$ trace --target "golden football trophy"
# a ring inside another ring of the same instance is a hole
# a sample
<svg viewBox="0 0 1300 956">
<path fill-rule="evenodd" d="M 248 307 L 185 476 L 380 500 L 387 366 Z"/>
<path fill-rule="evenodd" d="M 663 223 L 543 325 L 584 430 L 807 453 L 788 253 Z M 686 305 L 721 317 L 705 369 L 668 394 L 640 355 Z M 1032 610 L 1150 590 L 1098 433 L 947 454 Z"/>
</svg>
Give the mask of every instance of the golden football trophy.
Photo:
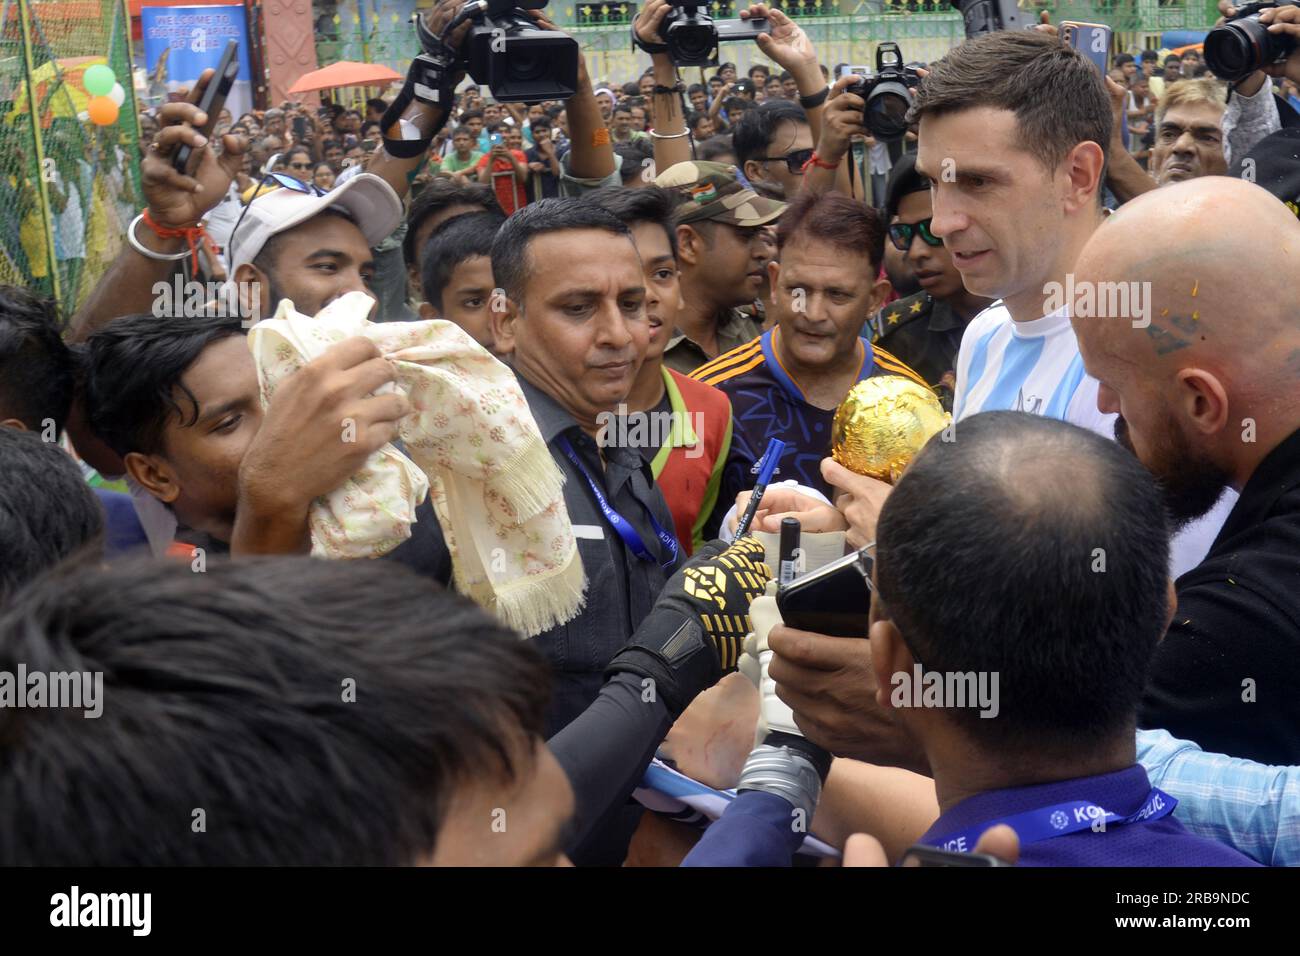
<svg viewBox="0 0 1300 956">
<path fill-rule="evenodd" d="M 872 376 L 856 384 L 836 411 L 832 428 L 832 458 L 843 466 L 859 474 L 894 483 L 915 455 L 933 435 L 941 431 L 951 423 L 951 417 L 943 409 L 936 395 L 929 389 L 900 375 Z"/>
</svg>

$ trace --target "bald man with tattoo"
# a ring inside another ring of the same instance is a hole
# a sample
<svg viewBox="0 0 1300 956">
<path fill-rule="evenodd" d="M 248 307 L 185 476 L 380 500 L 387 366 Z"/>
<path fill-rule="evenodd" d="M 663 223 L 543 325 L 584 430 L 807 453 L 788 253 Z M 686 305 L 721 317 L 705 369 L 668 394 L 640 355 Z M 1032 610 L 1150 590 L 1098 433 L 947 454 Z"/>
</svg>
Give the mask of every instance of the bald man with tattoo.
<svg viewBox="0 0 1300 956">
<path fill-rule="evenodd" d="M 1146 327 L 1122 317 L 1071 318 L 1088 374 L 1099 380 L 1098 408 L 1117 415 L 1116 435 L 1160 481 L 1173 521 L 1184 524 L 1209 510 L 1227 486 L 1241 494 L 1203 562 L 1177 579 L 1178 609 L 1153 663 L 1139 724 L 1193 740 L 1204 749 L 1273 764 L 1300 764 L 1300 295 L 1300 221 L 1270 194 L 1252 183 L 1225 177 L 1202 177 L 1147 193 L 1125 205 L 1087 243 L 1076 265 L 1077 282 L 1148 282 L 1151 321 Z M 1268 237 L 1244 257 L 1236 243 L 1242 235 Z"/>
</svg>

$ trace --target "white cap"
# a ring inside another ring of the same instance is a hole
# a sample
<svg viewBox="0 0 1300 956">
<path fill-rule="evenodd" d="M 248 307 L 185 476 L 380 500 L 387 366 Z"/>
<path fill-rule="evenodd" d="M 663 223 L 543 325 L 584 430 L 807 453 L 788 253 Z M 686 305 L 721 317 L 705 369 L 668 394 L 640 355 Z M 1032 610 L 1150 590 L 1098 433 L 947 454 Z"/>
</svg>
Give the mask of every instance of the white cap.
<svg viewBox="0 0 1300 956">
<path fill-rule="evenodd" d="M 226 256 L 229 275 L 232 279 L 239 265 L 253 261 L 272 236 L 298 226 L 328 209 L 336 209 L 347 215 L 361 230 L 369 246 L 377 246 L 399 226 L 403 217 L 402 202 L 389 184 L 378 175 L 363 173 L 339 183 L 324 195 L 313 195 L 282 186 L 255 196 L 246 211 L 243 220 L 228 241 Z"/>
</svg>

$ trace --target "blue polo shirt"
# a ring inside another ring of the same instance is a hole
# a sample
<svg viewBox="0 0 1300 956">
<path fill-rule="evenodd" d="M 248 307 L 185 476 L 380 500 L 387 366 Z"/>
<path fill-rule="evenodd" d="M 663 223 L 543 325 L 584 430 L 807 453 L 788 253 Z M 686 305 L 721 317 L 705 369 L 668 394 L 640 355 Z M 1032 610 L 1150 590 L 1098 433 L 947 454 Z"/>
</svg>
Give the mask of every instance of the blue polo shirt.
<svg viewBox="0 0 1300 956">
<path fill-rule="evenodd" d="M 1230 867 L 1259 865 L 1230 847 L 1189 834 L 1172 814 L 1156 819 L 1117 826 L 1113 825 L 1100 832 L 1088 829 L 1021 845 L 1020 866 L 1141 867 L 1207 866 Z M 1151 787 L 1145 768 L 1136 764 L 1128 769 L 1101 775 L 1026 787 L 986 792 L 965 799 L 940 816 L 919 842 L 938 847 L 948 836 L 973 828 L 985 829 L 1014 815 L 1073 801 L 1089 801 L 1122 817 L 1137 812 L 1147 801 Z"/>
</svg>

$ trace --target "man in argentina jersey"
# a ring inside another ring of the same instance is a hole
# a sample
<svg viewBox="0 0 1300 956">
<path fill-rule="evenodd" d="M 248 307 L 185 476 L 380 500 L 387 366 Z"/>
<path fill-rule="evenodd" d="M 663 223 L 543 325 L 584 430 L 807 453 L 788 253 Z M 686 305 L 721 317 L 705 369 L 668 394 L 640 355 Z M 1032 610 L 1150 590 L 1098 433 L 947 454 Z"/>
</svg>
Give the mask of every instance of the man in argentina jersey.
<svg viewBox="0 0 1300 956">
<path fill-rule="evenodd" d="M 938 62 L 917 92 L 910 118 L 920 123 L 916 169 L 930 181 L 933 200 L 932 233 L 943 239 L 968 291 L 999 300 L 969 323 L 958 354 L 953 405 L 955 422 L 985 410 L 1016 410 L 1067 421 L 1114 439 L 1114 416 L 1097 410 L 1097 382 L 1086 375 L 1068 313 L 1077 291 L 1071 274 L 1079 253 L 1097 228 L 1105 228 L 1099 196 L 1112 120 L 1107 94 L 1089 61 L 1045 34 L 1028 31 L 989 34 L 966 41 Z M 1172 571 L 1178 575 L 1200 562 L 1236 498 L 1227 493 L 1214 510 L 1176 535 L 1172 545 Z"/>
</svg>

